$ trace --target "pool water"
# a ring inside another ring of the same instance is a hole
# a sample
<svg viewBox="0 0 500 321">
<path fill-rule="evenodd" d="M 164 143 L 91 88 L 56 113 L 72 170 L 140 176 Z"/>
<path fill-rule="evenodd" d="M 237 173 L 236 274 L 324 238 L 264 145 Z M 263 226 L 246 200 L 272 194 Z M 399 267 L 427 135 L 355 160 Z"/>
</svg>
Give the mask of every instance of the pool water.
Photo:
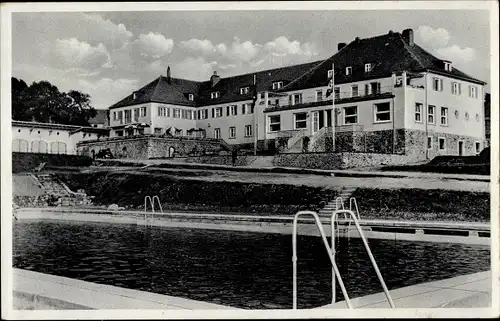
<svg viewBox="0 0 500 321">
<path fill-rule="evenodd" d="M 249 309 L 283 309 L 292 307 L 292 248 L 291 235 L 180 228 L 147 228 L 142 226 L 99 223 L 88 223 L 45 221 L 16 223 L 14 227 L 13 254 L 14 267 L 93 282 Z M 369 239 L 370 246 L 389 289 L 393 289 L 490 269 L 490 251 L 488 246 L 379 240 Z M 317 307 L 331 302 L 331 266 L 320 237 L 298 236 L 298 308 Z M 337 262 L 349 295 L 353 298 L 383 291 L 360 239 L 341 238 L 337 250 Z M 341 289 L 337 289 L 337 300 L 343 300 Z"/>
</svg>

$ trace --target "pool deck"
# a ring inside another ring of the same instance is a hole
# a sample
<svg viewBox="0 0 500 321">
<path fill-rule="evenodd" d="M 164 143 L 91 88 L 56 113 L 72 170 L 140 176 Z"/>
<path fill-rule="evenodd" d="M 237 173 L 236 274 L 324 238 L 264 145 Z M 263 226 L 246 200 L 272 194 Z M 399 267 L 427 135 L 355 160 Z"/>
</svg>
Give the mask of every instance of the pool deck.
<svg viewBox="0 0 500 321">
<path fill-rule="evenodd" d="M 14 310 L 114 310 L 118 309 L 169 310 L 225 310 L 242 311 L 240 309 L 204 302 L 147 292 L 88 282 L 15 268 L 13 272 L 13 279 L 14 291 L 13 298 Z M 491 306 L 491 271 L 486 271 L 397 289 L 390 291 L 392 297 L 397 308 L 417 309 L 434 308 L 487 308 Z M 372 295 L 351 299 L 354 309 L 390 308 L 383 292 Z M 311 310 L 346 309 L 345 300 L 321 307 Z"/>
<path fill-rule="evenodd" d="M 395 304 L 396 308 L 486 308 L 491 306 L 492 276 L 490 271 L 486 271 L 473 274 L 465 275 L 443 280 L 420 284 L 401 288 L 390 291 L 391 296 Z M 351 302 L 354 308 L 368 309 L 377 308 L 388 308 L 390 307 L 383 292 L 375 294 L 352 299 Z M 320 307 L 320 309 L 344 309 L 347 307 L 345 301 L 340 301 L 335 303 Z"/>
<path fill-rule="evenodd" d="M 13 297 L 14 309 L 19 310 L 49 310 L 68 309 L 72 310 L 132 309 L 157 309 L 170 310 L 174 309 L 195 310 L 217 310 L 224 309 L 239 310 L 234 308 L 216 304 L 170 296 L 89 282 L 31 271 L 13 268 L 13 281 L 14 293 Z"/>
</svg>

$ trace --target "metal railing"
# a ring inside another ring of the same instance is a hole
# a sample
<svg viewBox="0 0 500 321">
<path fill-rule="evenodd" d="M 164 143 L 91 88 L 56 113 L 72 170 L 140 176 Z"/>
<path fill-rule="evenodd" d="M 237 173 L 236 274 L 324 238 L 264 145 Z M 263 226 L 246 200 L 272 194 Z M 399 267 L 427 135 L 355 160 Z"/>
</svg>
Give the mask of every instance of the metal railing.
<svg viewBox="0 0 500 321">
<path fill-rule="evenodd" d="M 155 200 L 157 200 L 159 211 L 160 209 L 160 213 L 163 213 L 161 203 L 158 196 L 156 195 L 152 197 L 148 195 L 146 195 L 144 201 L 144 219 L 146 226 L 148 222 L 148 214 L 147 209 L 148 201 L 149 199 L 149 204 L 151 204 L 151 209 L 152 211 L 150 217 L 152 222 L 154 220 L 155 210 Z"/>
<path fill-rule="evenodd" d="M 338 216 L 342 214 L 352 219 L 359 233 L 378 278 L 382 286 L 388 302 L 391 308 L 396 308 L 373 255 L 366 239 L 363 233 L 357 217 L 352 210 L 340 209 L 333 212 L 330 218 L 331 228 L 331 246 L 329 245 L 324 231 L 323 226 L 317 213 L 312 211 L 300 211 L 295 214 L 293 225 L 292 245 L 293 249 L 293 255 L 292 259 L 293 265 L 293 309 L 297 309 L 297 232 L 298 218 L 302 215 L 312 215 L 319 230 L 324 246 L 328 253 L 330 261 L 332 265 L 332 303 L 335 303 L 336 299 L 336 283 L 337 277 L 346 304 L 349 309 L 353 308 L 346 289 L 341 277 L 335 258 L 335 225 L 338 220 Z"/>
<path fill-rule="evenodd" d="M 292 238 L 293 254 L 292 258 L 293 264 L 293 309 L 297 309 L 297 245 L 297 228 L 298 218 L 302 215 L 312 215 L 314 218 L 319 231 L 326 250 L 327 250 L 329 257 L 331 263 L 335 274 L 338 277 L 340 286 L 346 302 L 348 308 L 352 309 L 352 305 L 347 293 L 347 291 L 341 277 L 332 252 L 329 247 L 327 239 L 321 222 L 317 213 L 312 211 L 300 211 L 295 214 L 293 225 L 293 233 Z"/>
<path fill-rule="evenodd" d="M 376 262 L 368 243 L 357 218 L 353 211 L 349 210 L 336 210 L 331 216 L 332 242 L 332 248 L 333 260 L 335 260 L 335 246 L 334 239 L 335 241 L 334 233 L 335 229 L 334 228 L 335 221 L 337 220 L 339 214 L 349 215 L 353 221 L 359 233 L 371 262 L 373 267 L 380 282 L 384 291 L 387 300 L 391 308 L 396 308 L 394 303 Z M 336 295 L 336 289 L 335 284 L 332 284 L 332 303 L 335 303 Z M 332 278 L 333 283 L 336 279 Z M 338 271 L 334 271 L 336 275 Z M 341 283 L 341 288 L 343 285 Z"/>
</svg>

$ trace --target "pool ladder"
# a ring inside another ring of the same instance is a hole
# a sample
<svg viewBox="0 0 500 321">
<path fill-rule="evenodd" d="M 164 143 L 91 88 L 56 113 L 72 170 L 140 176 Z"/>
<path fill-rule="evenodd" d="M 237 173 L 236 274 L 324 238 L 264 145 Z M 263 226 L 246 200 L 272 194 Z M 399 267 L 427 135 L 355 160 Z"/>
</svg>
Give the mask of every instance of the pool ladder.
<svg viewBox="0 0 500 321">
<path fill-rule="evenodd" d="M 395 308 L 394 303 L 369 246 L 366 238 L 362 231 L 358 218 L 352 210 L 338 209 L 332 213 L 330 218 L 331 228 L 331 248 L 328 242 L 324 229 L 318 214 L 313 211 L 300 211 L 295 214 L 293 225 L 293 233 L 292 237 L 293 255 L 292 259 L 293 263 L 293 309 L 297 309 L 297 227 L 299 217 L 305 215 L 312 215 L 318 228 L 324 245 L 329 257 L 332 267 L 332 303 L 335 303 L 336 299 L 336 280 L 337 278 L 347 306 L 351 310 L 353 307 L 349 297 L 338 268 L 335 258 L 335 223 L 338 223 L 338 215 L 343 214 L 344 218 L 349 217 L 354 223 L 359 233 L 375 271 L 384 291 L 387 300 L 391 308 Z"/>
<path fill-rule="evenodd" d="M 152 197 L 148 195 L 149 196 L 145 196 L 144 203 L 144 217 L 145 225 L 148 226 L 152 226 L 152 222 L 154 221 L 155 213 L 155 200 L 156 200 L 161 214 L 163 212 L 161 204 L 161 203 L 158 196 L 156 195 Z M 151 206 L 151 211 L 152 211 L 149 216 L 148 214 L 149 214 L 147 204 L 148 206 L 148 199 Z M 148 224 L 148 215 L 151 220 L 151 224 Z"/>
</svg>

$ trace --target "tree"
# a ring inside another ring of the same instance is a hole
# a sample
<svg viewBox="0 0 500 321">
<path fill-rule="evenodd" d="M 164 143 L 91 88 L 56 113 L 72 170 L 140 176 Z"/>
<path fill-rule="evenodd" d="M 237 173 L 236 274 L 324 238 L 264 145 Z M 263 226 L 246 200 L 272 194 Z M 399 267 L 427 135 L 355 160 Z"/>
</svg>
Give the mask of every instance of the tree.
<svg viewBox="0 0 500 321">
<path fill-rule="evenodd" d="M 97 112 L 91 105 L 90 95 L 74 90 L 69 91 L 68 93 L 60 92 L 58 88 L 47 81 L 34 82 L 28 87 L 24 81 L 12 77 L 12 118 L 16 120 L 21 120 L 84 126 L 89 126 L 89 119 L 96 116 Z"/>
</svg>

